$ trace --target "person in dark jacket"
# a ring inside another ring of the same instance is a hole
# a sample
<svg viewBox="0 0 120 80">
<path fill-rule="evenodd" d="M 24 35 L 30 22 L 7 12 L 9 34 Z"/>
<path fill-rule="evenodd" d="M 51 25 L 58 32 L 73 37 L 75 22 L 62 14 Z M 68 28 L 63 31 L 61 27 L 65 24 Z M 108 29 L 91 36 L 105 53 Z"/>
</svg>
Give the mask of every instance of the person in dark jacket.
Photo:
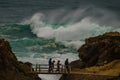
<svg viewBox="0 0 120 80">
<path fill-rule="evenodd" d="M 69 73 L 70 72 L 69 68 L 69 64 L 68 57 L 65 61 L 65 67 L 67 72 Z"/>
<path fill-rule="evenodd" d="M 51 72 L 52 70 L 52 58 L 50 58 L 48 62 L 49 66 L 48 72 Z"/>
</svg>

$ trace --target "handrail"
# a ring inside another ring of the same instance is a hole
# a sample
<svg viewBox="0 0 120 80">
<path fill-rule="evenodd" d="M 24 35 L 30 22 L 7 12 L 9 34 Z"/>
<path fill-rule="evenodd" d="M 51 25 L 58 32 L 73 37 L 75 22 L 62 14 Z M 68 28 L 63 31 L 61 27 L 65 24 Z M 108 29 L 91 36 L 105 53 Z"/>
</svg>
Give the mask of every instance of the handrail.
<svg viewBox="0 0 120 80">
<path fill-rule="evenodd" d="M 55 67 L 53 72 L 49 72 L 48 69 L 49 69 L 49 65 L 47 64 L 37 64 L 33 65 L 34 66 L 30 69 L 32 70 L 27 72 L 30 74 L 76 74 L 89 75 L 95 75 L 100 76 L 98 75 L 102 76 L 100 75 L 105 76 L 110 76 L 110 75 L 106 75 L 102 74 L 104 75 L 100 74 L 93 73 L 87 72 L 80 72 L 72 70 L 71 71 L 71 67 L 69 64 L 69 73 L 67 70 L 65 66 L 66 65 L 61 65 L 63 66 L 63 70 L 62 70 L 58 72 L 56 72 L 57 67 L 56 69 Z M 116 76 L 114 77 L 118 76 L 117 77 L 120 75 L 111 75 L 112 76 Z M 57 66 L 56 64 L 55 66 Z M 62 69 L 61 67 L 60 69 Z M 41 67 L 42 66 L 44 67 Z M 47 66 L 47 67 L 46 68 L 46 66 Z"/>
<path fill-rule="evenodd" d="M 49 69 L 49 65 L 48 64 L 36 64 L 32 66 L 31 72 L 39 72 L 40 73 L 41 72 L 41 73 L 47 71 L 48 72 Z M 57 72 L 57 73 L 67 73 L 67 72 L 71 72 L 71 66 L 69 65 L 69 69 L 66 69 L 66 66 L 65 65 L 59 65 L 60 68 L 59 68 L 61 70 L 57 71 L 57 65 L 55 64 L 53 69 L 53 73 Z M 70 70 L 68 71 L 68 70 Z"/>
</svg>

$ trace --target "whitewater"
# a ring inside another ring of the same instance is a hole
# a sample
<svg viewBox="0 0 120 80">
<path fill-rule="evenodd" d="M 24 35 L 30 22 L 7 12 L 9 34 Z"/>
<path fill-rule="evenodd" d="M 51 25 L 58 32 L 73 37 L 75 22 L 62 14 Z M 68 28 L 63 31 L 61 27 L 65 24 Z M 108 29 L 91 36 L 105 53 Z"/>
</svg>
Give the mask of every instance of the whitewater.
<svg viewBox="0 0 120 80">
<path fill-rule="evenodd" d="M 26 15 L 21 15 L 25 17 L 19 22 L 15 23 L 14 22 L 9 24 L 5 23 L 0 24 L 0 38 L 4 38 L 9 41 L 13 51 L 19 60 L 25 62 L 30 62 L 33 64 L 41 64 L 48 63 L 49 58 L 51 58 L 57 62 L 57 60 L 60 60 L 63 65 L 65 60 L 68 57 L 70 62 L 79 59 L 77 50 L 85 43 L 85 39 L 90 37 L 94 37 L 95 36 L 100 35 L 106 32 L 116 31 L 120 32 L 118 16 L 114 13 L 112 11 L 93 6 L 88 6 L 86 7 L 79 7 L 75 9 L 71 9 L 64 7 L 60 7 L 60 8 L 42 11 L 37 11 L 33 13 L 34 14 L 28 16 Z M 39 75 L 43 80 L 57 80 L 59 79 L 61 75 L 47 75 L 47 79 L 46 79 L 46 75 Z M 16 17 L 15 20 L 17 20 Z M 13 19 L 9 20 L 12 21 L 12 20 Z"/>
</svg>

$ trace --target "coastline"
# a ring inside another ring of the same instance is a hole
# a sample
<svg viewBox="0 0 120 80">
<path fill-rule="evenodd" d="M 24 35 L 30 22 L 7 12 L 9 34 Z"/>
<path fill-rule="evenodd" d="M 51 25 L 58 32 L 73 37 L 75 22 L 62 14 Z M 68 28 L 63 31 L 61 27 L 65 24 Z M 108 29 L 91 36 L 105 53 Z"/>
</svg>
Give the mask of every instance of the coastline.
<svg viewBox="0 0 120 80">
<path fill-rule="evenodd" d="M 118 32 L 108 32 L 110 33 L 105 33 L 105 34 L 94 37 L 87 38 L 85 41 L 85 44 L 84 44 L 79 48 L 78 53 L 79 51 L 79 56 L 81 60 L 78 60 L 71 62 L 70 66 L 71 65 L 73 71 L 80 73 L 81 74 L 67 74 L 62 76 L 60 80 L 120 80 L 120 52 L 119 54 L 120 50 L 120 46 L 119 48 L 120 42 L 120 33 Z"/>
<path fill-rule="evenodd" d="M 62 80 L 82 80 L 80 79 L 85 80 L 120 80 L 120 68 L 119 70 L 120 64 L 120 56 L 119 52 L 120 48 L 118 45 L 120 44 L 120 33 L 116 32 L 112 32 L 110 33 L 106 33 L 102 35 L 99 36 L 86 39 L 86 43 L 82 45 L 78 51 L 79 53 L 79 58 L 80 56 L 81 60 L 77 60 L 70 63 L 72 71 L 79 73 L 80 74 L 65 74 L 59 79 Z M 36 80 L 40 80 L 42 79 L 38 78 L 38 75 L 31 75 L 26 73 L 33 67 L 31 67 L 31 63 L 25 63 L 18 61 L 16 57 L 12 51 L 8 41 L 4 40 L 5 39 L 0 39 L 0 64 L 2 65 L 0 68 L 0 78 L 4 80 L 13 80 L 18 78 L 23 80 L 27 80 L 31 79 Z M 103 53 L 102 54 L 100 51 L 102 50 Z M 7 77 L 7 78 L 5 77 L 6 75 Z M 87 51 L 86 49 L 87 47 Z M 97 52 L 97 55 L 96 53 Z"/>
</svg>

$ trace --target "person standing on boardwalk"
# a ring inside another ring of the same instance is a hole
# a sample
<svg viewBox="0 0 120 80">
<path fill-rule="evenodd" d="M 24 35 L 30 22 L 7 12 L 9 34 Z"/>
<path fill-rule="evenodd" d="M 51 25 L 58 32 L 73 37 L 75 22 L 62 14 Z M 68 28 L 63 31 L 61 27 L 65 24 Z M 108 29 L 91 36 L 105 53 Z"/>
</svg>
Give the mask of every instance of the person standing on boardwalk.
<svg viewBox="0 0 120 80">
<path fill-rule="evenodd" d="M 56 72 L 60 72 L 60 64 L 61 66 L 60 61 L 59 59 L 57 63 L 57 68 Z"/>
<path fill-rule="evenodd" d="M 55 60 L 52 61 L 51 71 L 54 72 L 54 68 Z"/>
<path fill-rule="evenodd" d="M 52 70 L 52 58 L 50 58 L 48 62 L 49 66 L 48 72 L 51 72 Z"/>
<path fill-rule="evenodd" d="M 67 72 L 69 73 L 70 72 L 69 68 L 69 64 L 68 57 L 65 61 L 65 67 Z"/>
</svg>

